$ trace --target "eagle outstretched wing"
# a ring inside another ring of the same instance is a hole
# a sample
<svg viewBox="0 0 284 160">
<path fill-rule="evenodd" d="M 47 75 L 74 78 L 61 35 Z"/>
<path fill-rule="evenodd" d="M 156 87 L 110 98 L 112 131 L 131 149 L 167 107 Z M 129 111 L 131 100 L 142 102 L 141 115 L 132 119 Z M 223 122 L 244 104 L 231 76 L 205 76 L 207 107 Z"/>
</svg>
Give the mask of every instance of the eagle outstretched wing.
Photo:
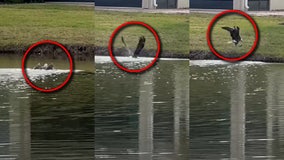
<svg viewBox="0 0 284 160">
<path fill-rule="evenodd" d="M 124 40 L 124 39 L 123 35 L 121 38 L 122 42 L 123 43 L 126 48 L 127 46 L 127 45 Z"/>
<path fill-rule="evenodd" d="M 122 42 L 124 45 L 124 46 L 128 52 L 129 55 L 132 55 L 132 52 L 128 47 L 124 40 L 123 35 L 121 38 Z"/>
<path fill-rule="evenodd" d="M 232 32 L 234 29 L 230 27 L 223 27 L 221 28 L 230 32 Z"/>
</svg>

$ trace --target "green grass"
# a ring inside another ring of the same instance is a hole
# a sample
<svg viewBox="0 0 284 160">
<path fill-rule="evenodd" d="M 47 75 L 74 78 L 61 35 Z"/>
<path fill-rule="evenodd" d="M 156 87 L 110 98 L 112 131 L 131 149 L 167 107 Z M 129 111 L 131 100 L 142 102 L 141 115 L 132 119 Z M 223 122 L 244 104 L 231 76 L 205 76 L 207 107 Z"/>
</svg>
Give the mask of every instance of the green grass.
<svg viewBox="0 0 284 160">
<path fill-rule="evenodd" d="M 40 40 L 49 39 L 57 41 L 64 44 L 79 44 L 103 46 L 107 47 L 108 45 L 109 38 L 114 29 L 126 21 L 142 21 L 150 25 L 158 32 L 163 46 L 163 50 L 168 51 L 188 54 L 189 50 L 188 31 L 189 26 L 188 15 L 173 15 L 159 14 L 137 13 L 110 12 L 102 11 L 98 11 L 94 12 L 94 7 L 89 7 L 60 5 L 37 4 L 20 4 L 16 5 L 0 5 L 0 48 L 11 47 L 26 47 Z M 147 39 L 147 49 L 156 49 L 154 38 L 150 32 L 144 29 L 144 31 L 139 27 L 126 28 L 122 33 L 125 37 L 125 41 L 130 44 L 128 46 L 136 45 L 140 35 L 144 34 Z M 120 39 L 115 43 L 121 47 L 121 43 Z"/>
<path fill-rule="evenodd" d="M 13 47 L 26 47 L 40 40 L 49 39 L 57 41 L 64 44 L 77 45 L 83 44 L 86 45 L 94 45 L 107 47 L 110 35 L 121 24 L 127 21 L 142 21 L 152 26 L 159 34 L 162 44 L 162 49 L 167 52 L 188 54 L 189 49 L 192 51 L 198 50 L 210 52 L 206 40 L 206 33 L 207 27 L 214 15 L 206 14 L 199 14 L 191 13 L 190 15 L 184 14 L 164 14 L 142 13 L 132 13 L 109 11 L 94 11 L 93 7 L 41 4 L 19 4 L 15 5 L 0 5 L 0 48 Z M 223 53 L 241 52 L 246 52 L 251 46 L 254 40 L 254 34 L 251 24 L 246 20 L 239 16 L 236 20 L 226 18 L 219 20 L 212 32 L 213 43 L 217 50 Z M 278 25 L 283 22 L 283 17 L 277 16 L 270 16 L 268 17 L 253 17 L 258 25 L 260 32 L 260 41 L 259 46 L 256 51 L 256 54 L 270 55 L 284 57 L 283 46 L 284 38 L 284 25 Z M 156 49 L 156 43 L 152 34 L 148 31 L 140 27 L 129 27 L 119 33 L 114 45 L 118 47 L 123 47 L 120 38 L 123 35 L 129 46 L 136 46 L 139 35 L 145 35 L 147 49 Z M 231 44 L 226 43 L 231 40 L 229 34 L 224 30 L 219 28 L 225 25 L 231 26 L 238 25 L 241 27 L 241 33 L 244 40 L 244 46 L 236 48 Z"/>
<path fill-rule="evenodd" d="M 227 16 L 217 21 L 212 31 L 212 42 L 215 48 L 222 53 L 240 53 L 247 52 L 251 47 L 255 39 L 254 38 L 255 36 L 252 25 L 244 18 L 239 16 L 235 16 L 235 19 L 230 18 Z M 284 41 L 284 26 L 278 24 L 283 22 L 284 18 L 279 16 L 268 16 L 266 17 L 253 17 L 258 26 L 260 35 L 260 42 L 255 54 L 278 57 L 284 57 L 283 45 Z M 208 45 L 207 47 L 206 35 L 207 27 L 214 15 L 206 14 L 190 14 L 190 50 L 193 52 L 199 50 L 210 52 Z M 244 40 L 243 47 L 236 47 L 232 44 L 226 43 L 231 40 L 229 33 L 221 28 L 223 26 L 234 26 L 238 26 L 237 25 L 241 27 L 241 35 Z"/>
<path fill-rule="evenodd" d="M 11 46 L 20 47 L 25 47 L 40 40 L 49 39 L 57 41 L 64 44 L 95 44 L 94 23 L 94 7 L 67 6 L 59 5 L 32 4 L 21 4 L 19 5 L 0 5 L 0 36 L 1 34 L 0 43 L 0 48 L 3 48 Z"/>
<path fill-rule="evenodd" d="M 148 24 L 156 30 L 159 35 L 162 45 L 164 51 L 171 51 L 169 52 L 188 54 L 189 52 L 189 36 L 188 32 L 189 26 L 189 16 L 185 14 L 172 15 L 166 14 L 140 13 L 111 12 L 109 11 L 95 11 L 95 22 L 96 36 L 97 38 L 96 43 L 101 46 L 105 46 L 108 44 L 109 38 L 113 31 L 121 24 L 127 21 L 140 21 L 144 22 Z M 129 43 L 129 46 L 136 46 L 139 36 L 145 35 L 146 41 L 145 48 L 150 49 L 156 49 L 157 46 L 152 33 L 145 29 L 135 26 L 125 28 L 118 36 L 116 40 L 117 46 L 122 46 L 120 39 L 121 35 L 123 35 L 127 43 Z"/>
</svg>

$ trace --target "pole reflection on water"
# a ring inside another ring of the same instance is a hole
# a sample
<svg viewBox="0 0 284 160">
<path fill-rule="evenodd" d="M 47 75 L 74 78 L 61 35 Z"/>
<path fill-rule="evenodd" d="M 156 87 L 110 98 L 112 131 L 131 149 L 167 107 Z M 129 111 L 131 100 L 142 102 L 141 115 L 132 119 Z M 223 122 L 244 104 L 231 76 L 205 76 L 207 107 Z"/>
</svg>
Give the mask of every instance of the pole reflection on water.
<svg viewBox="0 0 284 160">
<path fill-rule="evenodd" d="M 177 160 L 179 156 L 189 151 L 189 70 L 185 68 L 182 68 L 185 66 L 176 65 L 174 70 L 173 71 L 174 77 L 175 79 L 174 84 L 175 88 L 174 93 L 174 142 L 174 149 L 176 157 Z M 188 154 L 187 154 L 182 158 L 187 159 L 188 159 Z"/>
<path fill-rule="evenodd" d="M 283 121 L 284 123 L 284 105 L 283 101 L 284 93 L 284 83 L 283 69 L 279 69 L 275 70 L 270 69 L 266 74 L 268 79 L 267 90 L 267 96 L 266 100 L 267 106 L 267 112 L 266 117 L 267 121 L 266 124 L 267 130 L 266 135 L 267 133 L 267 142 L 266 146 L 268 158 L 274 158 L 278 157 L 274 155 L 280 152 L 282 156 L 283 158 L 284 156 L 284 147 L 280 147 L 280 148 L 274 146 L 282 146 L 283 144 L 284 138 L 283 136 L 284 132 L 283 125 L 284 127 Z M 279 141 L 276 141 L 277 137 L 279 138 Z M 277 131 L 279 132 L 274 132 Z"/>
<path fill-rule="evenodd" d="M 280 80 L 281 82 L 278 89 L 279 89 L 279 94 L 278 94 L 280 101 L 279 100 L 280 104 L 276 107 L 278 107 L 278 116 L 277 114 L 278 121 L 279 131 L 278 135 L 281 143 L 279 145 L 283 146 L 284 140 L 284 99 L 283 101 L 284 93 L 284 86 L 283 82 L 284 82 L 283 72 L 280 74 L 282 75 Z M 282 157 L 284 158 L 284 147 L 280 147 L 282 148 L 279 148 L 281 153 L 282 153 Z"/>
<path fill-rule="evenodd" d="M 10 92 L 10 99 L 11 109 L 9 113 L 10 113 L 10 139 L 13 144 L 17 144 L 20 145 L 15 148 L 11 146 L 11 151 L 16 150 L 15 155 L 18 153 L 18 157 L 19 157 L 24 160 L 32 159 L 30 155 L 31 151 L 31 118 L 29 106 L 29 101 L 26 100 L 27 96 L 25 93 L 14 93 Z"/>
<path fill-rule="evenodd" d="M 264 159 L 284 159 L 283 134 L 283 127 L 284 85 L 283 76 L 284 68 L 282 64 L 245 64 L 230 64 L 199 66 L 191 66 L 191 76 L 192 74 L 191 85 L 191 137 L 190 158 L 195 159 L 219 159 L 223 158 L 238 159 L 253 159 L 257 158 Z M 230 150 L 227 150 L 229 144 Z"/>
<path fill-rule="evenodd" d="M 25 108 L 30 105 L 26 98 L 28 98 L 25 92 L 21 91 L 15 87 L 10 88 L 10 89 L 6 87 L 0 86 L 0 94 L 1 92 L 0 99 L 0 158 L 7 159 L 21 159 L 26 160 L 31 159 L 30 155 L 31 153 L 30 124 L 30 112 L 29 108 Z M 17 84 L 12 84 L 15 85 Z"/>
<path fill-rule="evenodd" d="M 151 71 L 144 73 L 144 74 L 140 79 L 140 85 L 139 94 L 140 92 L 139 101 L 139 151 L 140 155 L 139 156 L 139 160 L 143 160 L 147 159 L 148 160 L 152 160 L 153 148 L 153 71 Z"/>
<path fill-rule="evenodd" d="M 245 101 L 246 85 L 245 87 L 246 81 L 246 72 L 245 68 L 241 67 L 237 69 L 239 73 L 236 73 L 235 79 L 230 83 L 232 83 L 231 94 L 231 111 L 230 109 L 231 115 L 230 113 L 231 121 L 231 140 L 230 147 L 231 157 L 229 157 L 233 160 L 235 159 L 238 160 L 245 159 Z"/>
<path fill-rule="evenodd" d="M 267 116 L 266 114 L 267 120 L 267 139 L 273 140 L 273 131 L 275 120 L 276 115 L 275 114 L 275 105 L 273 104 L 277 103 L 277 89 L 279 86 L 273 84 L 278 84 L 279 82 L 277 79 L 277 77 L 282 73 L 271 74 L 271 72 L 267 72 L 266 74 L 268 79 L 267 90 L 267 97 L 266 101 L 267 105 Z M 272 141 L 268 141 L 267 144 L 267 149 L 268 155 L 273 155 L 272 149 L 273 143 Z"/>
</svg>

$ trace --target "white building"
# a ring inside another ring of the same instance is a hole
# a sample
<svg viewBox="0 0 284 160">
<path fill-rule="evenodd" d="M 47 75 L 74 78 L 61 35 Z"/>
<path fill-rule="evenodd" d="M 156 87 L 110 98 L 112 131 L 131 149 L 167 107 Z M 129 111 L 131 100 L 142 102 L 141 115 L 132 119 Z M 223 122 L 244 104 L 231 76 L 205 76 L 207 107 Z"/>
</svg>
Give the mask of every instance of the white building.
<svg viewBox="0 0 284 160">
<path fill-rule="evenodd" d="M 190 8 L 210 9 L 232 9 L 256 11 L 267 11 L 280 10 L 284 10 L 284 0 L 189 0 L 190 2 Z"/>
<path fill-rule="evenodd" d="M 270 10 L 284 10 L 284 0 L 270 0 Z"/>
<path fill-rule="evenodd" d="M 135 7 L 147 9 L 166 9 L 185 8 L 189 8 L 189 0 L 95 0 L 96 7 L 97 6 L 102 6 L 121 7 Z"/>
</svg>

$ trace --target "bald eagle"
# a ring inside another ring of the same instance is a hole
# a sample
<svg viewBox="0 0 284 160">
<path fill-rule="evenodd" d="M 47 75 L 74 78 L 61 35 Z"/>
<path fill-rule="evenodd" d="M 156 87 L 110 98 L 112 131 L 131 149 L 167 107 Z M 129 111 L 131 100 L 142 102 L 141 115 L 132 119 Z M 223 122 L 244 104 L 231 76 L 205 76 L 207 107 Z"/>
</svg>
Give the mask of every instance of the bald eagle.
<svg viewBox="0 0 284 160">
<path fill-rule="evenodd" d="M 146 41 L 144 36 L 139 37 L 139 41 L 134 52 L 134 53 L 130 50 L 124 40 L 123 35 L 121 38 L 122 42 L 127 50 L 128 50 L 129 55 L 132 55 L 133 58 L 137 58 L 137 57 L 141 52 L 145 45 L 145 41 Z"/>
<path fill-rule="evenodd" d="M 240 35 L 240 29 L 237 25 L 237 27 L 234 26 L 233 28 L 229 27 L 222 27 L 222 29 L 227 30 L 229 33 L 230 31 L 230 33 L 232 40 L 232 41 L 235 45 L 236 47 L 241 40 L 242 42 L 242 39 Z"/>
<path fill-rule="evenodd" d="M 40 69 L 49 70 L 53 70 L 54 69 L 54 65 L 52 63 L 50 64 L 44 63 L 46 64 L 42 65 L 39 63 L 34 67 L 32 68 L 35 69 Z"/>
</svg>

